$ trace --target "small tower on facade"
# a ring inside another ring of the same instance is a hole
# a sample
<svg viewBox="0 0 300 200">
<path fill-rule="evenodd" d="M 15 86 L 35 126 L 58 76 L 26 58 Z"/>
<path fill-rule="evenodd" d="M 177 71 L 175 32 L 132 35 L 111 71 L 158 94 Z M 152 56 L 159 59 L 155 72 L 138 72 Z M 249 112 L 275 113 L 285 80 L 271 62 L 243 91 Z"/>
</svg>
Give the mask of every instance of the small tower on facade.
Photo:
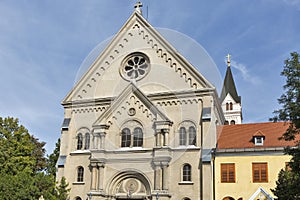
<svg viewBox="0 0 300 200">
<path fill-rule="evenodd" d="M 232 56 L 228 54 L 227 57 L 227 69 L 226 74 L 224 80 L 223 87 L 221 93 L 220 100 L 224 114 L 225 118 L 225 124 L 241 124 L 242 122 L 242 111 L 241 98 L 238 94 L 236 88 L 231 70 L 230 63 L 231 65 L 230 56 Z"/>
</svg>

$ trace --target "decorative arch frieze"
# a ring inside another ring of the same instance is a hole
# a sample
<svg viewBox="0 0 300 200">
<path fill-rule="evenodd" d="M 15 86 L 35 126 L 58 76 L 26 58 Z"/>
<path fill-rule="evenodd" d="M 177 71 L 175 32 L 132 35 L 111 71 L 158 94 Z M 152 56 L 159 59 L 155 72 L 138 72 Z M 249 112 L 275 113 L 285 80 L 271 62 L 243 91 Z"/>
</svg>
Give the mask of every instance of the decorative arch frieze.
<svg viewBox="0 0 300 200">
<path fill-rule="evenodd" d="M 101 112 L 105 111 L 107 107 L 101 106 L 103 107 L 97 107 L 81 108 L 73 108 L 72 110 L 72 114 L 75 113 L 73 114 L 84 113 Z"/>
<path fill-rule="evenodd" d="M 142 27 L 137 23 L 135 23 L 123 36 L 110 52 L 110 53 L 105 56 L 104 61 L 97 71 L 93 73 L 88 81 L 85 85 L 81 90 L 77 92 L 77 99 L 81 99 L 96 85 L 98 78 L 103 75 L 105 71 L 109 68 L 114 59 L 123 51 L 125 47 L 133 37 L 135 35 L 140 36 L 145 42 L 145 44 L 150 46 L 156 53 L 159 57 L 167 63 L 169 63 L 170 68 L 173 68 L 178 75 L 184 79 L 184 80 L 191 88 L 196 89 L 200 88 L 199 83 L 188 73 L 164 47 L 155 39 L 152 35 L 148 34 L 144 27 Z"/>
<path fill-rule="evenodd" d="M 197 104 L 201 101 L 200 97 L 199 99 L 194 98 L 192 99 L 184 99 L 170 100 L 162 101 L 158 101 L 156 104 L 160 106 L 165 106 L 182 105 L 193 104 Z"/>
<path fill-rule="evenodd" d="M 135 169 L 125 169 L 113 176 L 109 183 L 105 189 L 105 193 L 106 192 L 108 196 L 114 196 L 118 198 L 124 198 L 128 197 L 132 198 L 137 197 L 141 198 L 145 198 L 151 195 L 151 191 L 152 189 L 150 183 L 150 182 L 147 176 L 141 172 Z"/>
<path fill-rule="evenodd" d="M 168 51 L 158 46 L 160 46 L 158 42 L 154 42 L 155 40 L 153 39 L 147 34 L 145 32 L 138 24 L 133 25 L 133 29 L 137 29 L 138 31 L 138 35 L 142 36 L 142 40 L 143 38 L 146 42 L 146 44 L 150 45 L 150 47 L 156 51 L 157 55 L 167 63 L 170 63 L 170 67 L 175 69 L 173 70 L 178 73 L 180 77 L 184 78 L 185 82 L 187 82 L 191 88 L 195 89 L 199 88 L 198 83 L 190 76 L 188 74 L 182 67 L 177 67 L 179 66 L 176 61 L 172 62 L 174 60 L 175 60 L 168 52 Z"/>
</svg>

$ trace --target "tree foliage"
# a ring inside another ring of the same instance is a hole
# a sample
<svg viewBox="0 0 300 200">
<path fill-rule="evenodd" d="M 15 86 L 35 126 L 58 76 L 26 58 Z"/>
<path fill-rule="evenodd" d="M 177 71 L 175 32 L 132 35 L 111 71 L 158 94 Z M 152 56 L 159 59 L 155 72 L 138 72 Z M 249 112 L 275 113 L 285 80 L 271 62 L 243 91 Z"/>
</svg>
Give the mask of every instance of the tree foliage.
<svg viewBox="0 0 300 200">
<path fill-rule="evenodd" d="M 65 177 L 61 177 L 63 178 L 60 180 L 60 184 L 56 187 L 57 196 L 56 194 L 57 200 L 69 200 L 69 193 L 70 189 L 68 188 L 69 184 L 66 181 Z"/>
<path fill-rule="evenodd" d="M 47 173 L 48 173 L 54 176 L 56 175 L 56 164 L 58 160 L 60 152 L 60 140 L 59 138 L 55 145 L 55 149 L 54 149 L 53 153 L 48 156 L 47 165 Z"/>
<path fill-rule="evenodd" d="M 275 116 L 270 120 L 275 121 L 285 121 L 290 123 L 288 130 L 284 133 L 282 139 L 289 140 L 294 140 L 296 135 L 300 134 L 300 69 L 299 54 L 295 52 L 291 53 L 291 58 L 285 60 L 284 64 L 284 68 L 281 75 L 286 77 L 286 83 L 283 87 L 285 91 L 278 100 L 279 104 L 281 104 L 282 108 L 274 111 Z"/>
<path fill-rule="evenodd" d="M 23 126 L 19 124 L 18 119 L 10 118 L 4 118 L 4 119 L 0 117 L 0 168 L 1 172 L 9 174 L 14 175 L 21 171 L 26 171 L 35 173 L 44 169 L 46 165 L 46 160 L 44 156 L 45 152 L 44 146 L 45 144 L 44 142 L 40 142 L 27 132 L 29 131 Z"/>
<path fill-rule="evenodd" d="M 0 117 L 0 199 L 7 200 L 34 200 L 38 199 L 43 195 L 44 198 L 48 200 L 67 200 L 69 190 L 65 179 L 60 182 L 58 186 L 56 186 L 55 177 L 56 170 L 55 165 L 57 161 L 59 153 L 59 140 L 54 151 L 47 160 L 45 156 L 45 148 L 44 150 L 45 143 L 40 141 L 28 132 L 28 130 L 22 125 L 20 125 L 18 120 L 11 117 L 4 118 Z"/>
<path fill-rule="evenodd" d="M 278 100 L 279 104 L 281 104 L 282 108 L 274 111 L 275 116 L 270 120 L 277 121 L 285 121 L 290 124 L 287 130 L 280 139 L 288 140 L 286 141 L 296 140 L 295 147 L 288 147 L 285 149 L 285 153 L 292 156 L 292 158 L 289 164 L 289 170 L 281 170 L 278 176 L 278 180 L 276 183 L 276 188 L 271 191 L 277 196 L 279 200 L 300 200 L 300 141 L 296 139 L 300 132 L 300 69 L 299 54 L 295 52 L 291 53 L 291 58 L 285 60 L 284 64 L 284 68 L 281 75 L 286 77 L 286 82 L 284 86 L 284 92 Z"/>
</svg>

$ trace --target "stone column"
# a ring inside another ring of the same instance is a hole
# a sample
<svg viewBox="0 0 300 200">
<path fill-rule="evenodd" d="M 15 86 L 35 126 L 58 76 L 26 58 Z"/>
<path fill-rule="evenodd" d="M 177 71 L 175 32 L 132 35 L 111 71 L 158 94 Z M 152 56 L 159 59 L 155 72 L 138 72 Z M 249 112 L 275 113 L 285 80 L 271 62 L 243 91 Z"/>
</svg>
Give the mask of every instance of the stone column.
<svg viewBox="0 0 300 200">
<path fill-rule="evenodd" d="M 94 141 L 95 145 L 94 143 L 96 149 L 103 149 L 105 145 L 105 137 L 106 133 L 109 128 L 109 126 L 105 124 L 101 124 L 103 125 L 94 125 L 93 127 L 93 131 L 95 139 Z"/>
<path fill-rule="evenodd" d="M 169 129 L 163 129 L 164 139 L 164 144 L 163 142 L 164 146 L 168 146 L 169 144 Z"/>
<path fill-rule="evenodd" d="M 94 133 L 94 149 L 99 149 L 100 147 L 100 134 L 98 133 Z"/>
<path fill-rule="evenodd" d="M 161 139 L 161 133 L 160 132 L 156 132 L 156 145 L 157 147 L 162 146 Z"/>
<path fill-rule="evenodd" d="M 154 189 L 156 190 L 160 190 L 161 188 L 161 178 L 162 172 L 161 174 L 161 169 L 160 165 L 155 165 L 155 169 L 154 174 L 155 178 L 154 176 Z"/>
<path fill-rule="evenodd" d="M 100 149 L 105 149 L 105 137 L 106 133 L 105 132 L 101 132 L 100 135 Z"/>
<path fill-rule="evenodd" d="M 98 184 L 99 182 L 98 186 L 98 190 L 103 191 L 104 177 L 104 163 L 98 163 L 99 170 L 98 177 Z"/>
<path fill-rule="evenodd" d="M 169 176 L 169 172 L 168 163 L 167 162 L 163 162 L 162 165 L 162 189 L 164 190 L 168 190 L 168 184 Z"/>
<path fill-rule="evenodd" d="M 97 182 L 98 184 L 98 167 L 96 163 L 91 163 L 91 169 L 92 167 L 91 174 L 91 190 L 95 190 L 98 188 L 97 184 L 98 186 Z"/>
</svg>

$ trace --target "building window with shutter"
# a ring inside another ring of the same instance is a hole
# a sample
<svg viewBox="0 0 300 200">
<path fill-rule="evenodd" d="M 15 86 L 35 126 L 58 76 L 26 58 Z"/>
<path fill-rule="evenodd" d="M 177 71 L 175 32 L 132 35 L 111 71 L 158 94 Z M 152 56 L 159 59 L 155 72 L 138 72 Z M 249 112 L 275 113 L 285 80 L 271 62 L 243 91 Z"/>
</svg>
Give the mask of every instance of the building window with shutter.
<svg viewBox="0 0 300 200">
<path fill-rule="evenodd" d="M 235 164 L 233 163 L 228 163 L 224 164 L 221 164 L 221 183 L 235 183 Z"/>
<path fill-rule="evenodd" d="M 252 170 L 253 182 L 256 183 L 268 182 L 268 164 L 266 163 L 252 163 Z"/>
</svg>

